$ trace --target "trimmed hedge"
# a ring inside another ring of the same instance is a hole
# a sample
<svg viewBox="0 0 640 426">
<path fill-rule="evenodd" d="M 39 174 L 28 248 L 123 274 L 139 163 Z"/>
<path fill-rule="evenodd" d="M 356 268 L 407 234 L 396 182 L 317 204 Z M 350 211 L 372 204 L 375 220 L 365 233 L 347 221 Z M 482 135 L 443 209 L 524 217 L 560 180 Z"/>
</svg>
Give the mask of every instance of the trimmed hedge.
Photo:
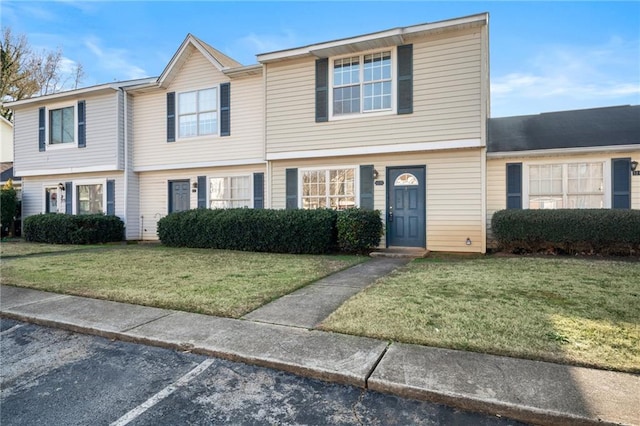
<svg viewBox="0 0 640 426">
<path fill-rule="evenodd" d="M 338 247 L 342 252 L 351 253 L 366 254 L 373 248 L 378 246 L 381 237 L 383 233 L 383 226 L 379 210 L 365 210 L 354 208 L 338 212 L 336 225 L 337 229 Z"/>
<path fill-rule="evenodd" d="M 158 235 L 163 244 L 168 246 L 223 249 L 247 251 L 304 254 L 317 254 L 333 252 L 338 246 L 338 232 L 337 225 L 338 217 L 348 214 L 328 209 L 306 210 L 240 209 L 197 209 L 187 211 L 171 213 L 158 221 Z M 360 249 L 372 239 L 366 233 L 359 237 L 359 232 L 368 233 L 372 232 L 369 225 L 357 229 L 347 227 L 348 223 L 359 218 L 375 214 L 370 212 L 366 215 L 353 212 L 348 212 L 349 218 L 345 223 L 344 235 L 349 237 L 350 247 Z M 363 242 L 352 241 L 362 237 Z M 375 213 L 379 221 L 379 213 Z M 379 234 L 375 243 L 379 242 Z"/>
<path fill-rule="evenodd" d="M 28 216 L 23 222 L 23 233 L 26 241 L 59 244 L 93 244 L 122 241 L 124 234 L 124 223 L 118 216 L 107 216 L 99 214 L 89 215 L 71 215 L 51 213 Z"/>
<path fill-rule="evenodd" d="M 550 251 L 571 254 L 582 253 L 616 255 L 640 255 L 640 210 L 588 209 L 526 210 L 499 210 L 492 217 L 491 225 L 493 234 L 500 247 L 510 252 L 533 252 Z"/>
</svg>

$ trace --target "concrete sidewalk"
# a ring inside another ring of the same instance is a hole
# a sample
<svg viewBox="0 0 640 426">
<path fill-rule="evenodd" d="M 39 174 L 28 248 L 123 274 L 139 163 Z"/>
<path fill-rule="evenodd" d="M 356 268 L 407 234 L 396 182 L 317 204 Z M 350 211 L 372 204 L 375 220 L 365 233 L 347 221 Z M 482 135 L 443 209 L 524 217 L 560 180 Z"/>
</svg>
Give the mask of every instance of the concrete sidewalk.
<svg viewBox="0 0 640 426">
<path fill-rule="evenodd" d="M 301 289 L 277 299 L 245 315 L 243 319 L 262 322 L 310 329 L 315 327 L 348 299 L 381 277 L 389 274 L 394 270 L 408 263 L 412 258 L 381 258 L 373 259 L 323 278 Z"/>
<path fill-rule="evenodd" d="M 635 375 L 465 352 L 386 342 L 372 339 L 244 320 L 235 320 L 43 292 L 6 286 L 0 288 L 0 314 L 15 319 L 108 337 L 184 350 L 280 369 L 306 376 L 348 384 L 401 396 L 429 400 L 464 409 L 499 415 L 538 424 L 640 424 L 640 376 Z"/>
</svg>

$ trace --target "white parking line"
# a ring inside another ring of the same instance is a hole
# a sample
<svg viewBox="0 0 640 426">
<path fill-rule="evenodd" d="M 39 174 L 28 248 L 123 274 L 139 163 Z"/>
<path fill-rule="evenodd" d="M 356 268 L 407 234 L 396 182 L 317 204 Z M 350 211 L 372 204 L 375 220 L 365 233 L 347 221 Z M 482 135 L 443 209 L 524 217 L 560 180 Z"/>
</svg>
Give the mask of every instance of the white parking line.
<svg viewBox="0 0 640 426">
<path fill-rule="evenodd" d="M 174 383 L 166 387 L 154 395 L 146 401 L 130 411 L 116 421 L 110 424 L 113 426 L 123 426 L 134 420 L 150 408 L 170 395 L 180 387 L 185 385 L 193 379 L 205 371 L 210 365 L 214 363 L 214 359 L 207 359 L 192 370 L 183 376 Z"/>
</svg>

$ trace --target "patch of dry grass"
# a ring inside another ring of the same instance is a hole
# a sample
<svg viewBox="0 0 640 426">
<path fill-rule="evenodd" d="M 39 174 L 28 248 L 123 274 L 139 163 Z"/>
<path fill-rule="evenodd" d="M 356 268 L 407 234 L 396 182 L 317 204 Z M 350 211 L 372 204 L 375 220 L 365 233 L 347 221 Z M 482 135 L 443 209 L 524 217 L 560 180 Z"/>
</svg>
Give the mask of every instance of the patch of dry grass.
<svg viewBox="0 0 640 426">
<path fill-rule="evenodd" d="M 640 262 L 633 262 L 563 258 L 504 258 L 488 257 L 480 259 L 452 259 L 442 258 L 418 260 L 352 298 L 322 324 L 322 329 L 403 342 L 588 366 L 640 373 Z"/>
<path fill-rule="evenodd" d="M 258 307 L 331 273 L 363 261 L 362 257 L 348 256 L 311 256 L 227 251 L 202 249 L 169 248 L 162 246 L 113 246 L 93 251 L 59 253 L 54 255 L 14 258 L 3 261 L 1 283 L 55 292 L 200 313 L 237 318 Z"/>
</svg>

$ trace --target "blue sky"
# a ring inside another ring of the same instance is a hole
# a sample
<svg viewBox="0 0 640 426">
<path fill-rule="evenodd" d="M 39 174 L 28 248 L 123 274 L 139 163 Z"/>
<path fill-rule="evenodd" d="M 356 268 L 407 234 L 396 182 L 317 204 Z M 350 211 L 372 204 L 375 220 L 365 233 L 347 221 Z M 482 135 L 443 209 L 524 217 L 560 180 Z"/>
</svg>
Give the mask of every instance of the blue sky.
<svg viewBox="0 0 640 426">
<path fill-rule="evenodd" d="M 44 2 L 1 0 L 0 11 L 2 26 L 10 26 L 14 33 L 26 35 L 35 50 L 63 48 L 65 66 L 69 68 L 75 62 L 81 63 L 86 71 L 82 86 L 159 75 L 189 32 L 246 65 L 256 63 L 256 54 L 405 26 L 465 16 L 483 12 L 490 12 L 491 108 L 493 117 L 626 104 L 640 104 L 640 2 L 437 2 L 425 1 L 397 2 L 376 1 L 342 2 L 242 2 L 201 1 L 191 2 L 153 1 L 142 2 L 48 1 Z"/>
</svg>

